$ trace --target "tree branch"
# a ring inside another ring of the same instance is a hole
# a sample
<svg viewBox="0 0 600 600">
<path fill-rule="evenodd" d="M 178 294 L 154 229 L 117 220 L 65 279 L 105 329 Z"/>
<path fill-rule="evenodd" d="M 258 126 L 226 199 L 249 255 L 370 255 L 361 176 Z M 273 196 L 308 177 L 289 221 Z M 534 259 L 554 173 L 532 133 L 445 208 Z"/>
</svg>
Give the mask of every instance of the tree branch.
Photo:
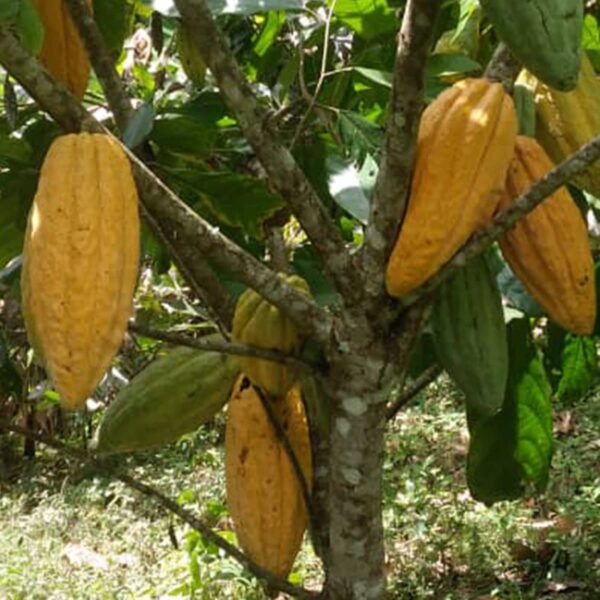
<svg viewBox="0 0 600 600">
<path fill-rule="evenodd" d="M 155 329 L 136 322 L 130 322 L 128 326 L 129 330 L 139 335 L 169 343 L 175 345 L 239 356 L 249 356 L 279 363 L 305 373 L 312 373 L 312 366 L 298 358 L 277 351 L 224 341 L 210 341 L 203 338 L 196 339 L 188 335 L 175 332 Z"/>
<path fill-rule="evenodd" d="M 129 120 L 134 113 L 130 100 L 125 92 L 122 82 L 115 68 L 114 62 L 108 50 L 101 32 L 96 23 L 86 0 L 65 0 L 72 19 L 80 33 L 95 73 L 101 84 L 105 95 L 119 129 L 123 132 Z"/>
<path fill-rule="evenodd" d="M 441 3 L 428 0 L 409 0 L 406 7 L 397 47 L 391 102 L 383 154 L 372 199 L 370 218 L 361 255 L 367 293 L 370 298 L 380 298 L 385 294 L 384 279 L 386 263 L 396 238 L 398 226 L 403 215 L 408 196 L 419 122 L 423 106 L 425 66 L 430 46 L 434 22 Z"/>
<path fill-rule="evenodd" d="M 435 364 L 429 367 L 424 371 L 413 381 L 404 388 L 394 403 L 389 405 L 386 412 L 386 420 L 392 420 L 400 410 L 404 408 L 417 394 L 438 378 L 442 371 L 441 365 Z"/>
<path fill-rule="evenodd" d="M 213 258 L 217 264 L 230 271 L 301 325 L 307 333 L 322 342 L 328 342 L 332 321 L 330 315 L 309 298 L 281 280 L 275 273 L 231 241 L 216 228 L 200 217 L 160 180 L 132 153 L 124 148 L 130 159 L 141 199 L 145 207 L 170 239 L 178 239 L 192 251 L 199 252 L 201 256 Z M 0 26 L 0 61 L 11 75 L 16 78 L 30 94 L 66 131 L 77 132 L 83 130 L 95 132 L 108 133 L 72 96 L 45 71 L 38 61 L 26 52 L 7 26 Z"/>
<path fill-rule="evenodd" d="M 208 263 L 195 253 L 190 253 L 184 240 L 170 238 L 160 225 L 145 209 L 142 214 L 153 233 L 169 252 L 180 271 L 189 283 L 195 295 L 202 300 L 214 315 L 224 334 L 230 330 L 234 307 L 234 299 L 221 283 Z M 81 35 L 93 68 L 101 84 L 119 129 L 123 133 L 134 111 L 101 33 L 94 19 L 86 0 L 66 0 L 71 16 Z M 151 161 L 153 157 L 150 147 L 137 148 L 136 154 L 146 162 Z"/>
<path fill-rule="evenodd" d="M 308 483 L 303 472 L 298 458 L 281 423 L 277 418 L 268 398 L 265 395 L 259 386 L 252 385 L 255 392 L 259 397 L 268 419 L 274 430 L 279 443 L 283 446 L 285 452 L 289 459 L 297 481 L 299 485 L 309 520 L 311 531 L 315 531 L 317 526 L 314 514 L 312 499 Z"/>
<path fill-rule="evenodd" d="M 468 261 L 482 253 L 489 245 L 498 239 L 524 216 L 533 210 L 546 198 L 551 195 L 575 176 L 583 171 L 600 158 L 600 134 L 539 180 L 526 192 L 520 195 L 510 207 L 497 214 L 490 224 L 477 231 L 471 238 L 440 271 L 414 292 L 403 297 L 398 300 L 400 306 L 407 307 L 427 296 L 458 269 L 463 267 Z"/>
<path fill-rule="evenodd" d="M 287 148 L 276 139 L 276 134 L 268 127 L 268 113 L 259 106 L 255 95 L 217 27 L 205 0 L 174 0 L 179 12 L 194 33 L 193 41 L 215 78 L 225 101 L 236 116 L 241 129 L 265 169 L 271 185 L 286 201 L 298 219 L 320 257 L 327 275 L 346 300 L 358 299 L 362 292 L 351 256 L 339 231 L 327 213 L 317 194 Z"/>
<path fill-rule="evenodd" d="M 522 64 L 510 51 L 502 42 L 497 48 L 485 71 L 485 77 L 490 80 L 500 82 L 507 93 L 511 94 L 514 86 L 514 82 L 522 68 Z"/>
<path fill-rule="evenodd" d="M 317 593 L 295 585 L 275 576 L 258 565 L 249 557 L 227 541 L 206 524 L 176 502 L 155 489 L 131 476 L 121 472 L 107 462 L 92 457 L 82 451 L 71 447 L 64 443 L 47 436 L 35 433 L 14 425 L 0 423 L 0 430 L 10 431 L 53 448 L 77 460 L 89 463 L 98 470 L 120 481 L 129 487 L 152 499 L 169 511 L 177 516 L 201 534 L 204 539 L 214 544 L 250 571 L 258 578 L 263 580 L 276 589 L 301 599 L 318 598 Z"/>
</svg>

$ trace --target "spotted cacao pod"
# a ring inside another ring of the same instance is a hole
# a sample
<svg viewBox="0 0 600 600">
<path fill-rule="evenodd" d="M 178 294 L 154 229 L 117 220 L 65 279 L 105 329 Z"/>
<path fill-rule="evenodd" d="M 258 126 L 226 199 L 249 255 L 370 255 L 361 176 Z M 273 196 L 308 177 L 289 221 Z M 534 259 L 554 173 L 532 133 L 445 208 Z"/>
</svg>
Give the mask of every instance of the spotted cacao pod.
<svg viewBox="0 0 600 600">
<path fill-rule="evenodd" d="M 586 225 L 578 208 L 565 187 L 562 187 L 518 222 L 500 241 L 502 252 L 511 268 L 532 296 L 553 320 L 567 330 L 580 335 L 589 335 L 593 330 L 596 317 L 596 296 L 594 266 Z M 501 202 L 501 208 L 508 208 L 518 196 L 526 191 L 555 166 L 543 149 L 533 138 L 518 136 L 515 148 L 515 156 L 511 163 L 507 177 L 506 193 Z"/>
<path fill-rule="evenodd" d="M 258 565 L 284 579 L 289 574 L 301 544 L 307 525 L 307 512 L 300 485 L 287 453 L 279 439 L 256 390 L 245 376 L 240 375 L 228 404 L 225 449 L 227 502 L 239 543 L 244 550 Z M 285 432 L 309 487 L 312 480 L 311 452 L 307 422 L 302 402 L 300 385 L 296 384 L 284 395 L 274 400 L 264 397 L 271 405 L 273 413 Z"/>
</svg>

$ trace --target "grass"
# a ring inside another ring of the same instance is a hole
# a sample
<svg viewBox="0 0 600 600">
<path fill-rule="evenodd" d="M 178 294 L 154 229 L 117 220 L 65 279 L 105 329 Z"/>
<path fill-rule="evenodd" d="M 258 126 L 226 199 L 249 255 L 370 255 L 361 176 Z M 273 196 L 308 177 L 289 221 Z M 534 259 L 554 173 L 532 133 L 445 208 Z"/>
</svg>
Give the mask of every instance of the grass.
<svg viewBox="0 0 600 600">
<path fill-rule="evenodd" d="M 579 599 L 600 597 L 600 446 L 600 392 L 570 407 L 573 427 L 557 437 L 550 488 L 541 499 L 499 503 L 490 509 L 472 500 L 466 490 L 464 470 L 467 436 L 459 398 L 444 381 L 425 392 L 416 404 L 398 416 L 388 434 L 384 481 L 387 569 L 393 599 L 521 599 L 548 598 L 560 592 L 560 598 Z M 19 463 L 17 477 L 0 484 L 0 598 L 15 599 L 237 598 L 252 600 L 266 597 L 250 576 L 235 563 L 182 524 L 118 482 L 95 476 L 46 449 L 34 463 Z M 157 453 L 142 453 L 124 460 L 130 471 L 188 506 L 234 540 L 224 501 L 222 424 L 190 436 Z M 319 581 L 318 563 L 307 542 L 291 578 L 314 585 Z"/>
</svg>

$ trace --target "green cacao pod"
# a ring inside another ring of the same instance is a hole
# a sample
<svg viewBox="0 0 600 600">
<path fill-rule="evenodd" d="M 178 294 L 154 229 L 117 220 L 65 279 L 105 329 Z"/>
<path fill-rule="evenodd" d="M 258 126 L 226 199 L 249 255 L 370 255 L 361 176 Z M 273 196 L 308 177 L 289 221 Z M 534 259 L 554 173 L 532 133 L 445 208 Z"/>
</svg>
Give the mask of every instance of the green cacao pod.
<svg viewBox="0 0 600 600">
<path fill-rule="evenodd" d="M 490 415 L 500 410 L 503 404 L 508 374 L 508 348 L 501 296 L 495 280 L 484 257 L 478 257 L 461 269 L 449 280 L 442 285 L 432 315 L 435 347 L 441 363 L 466 396 L 469 405 L 482 415 Z"/>
<path fill-rule="evenodd" d="M 124 387 L 107 409 L 96 432 L 92 446 L 93 450 L 100 454 L 106 454 L 148 449 L 162 446 L 175 441 L 184 434 L 193 431 L 212 418 L 225 404 L 231 392 L 238 370 L 237 363 L 225 354 L 186 347 L 179 347 L 154 361 Z M 206 339 L 223 340 L 222 336 L 216 335 Z"/>
<path fill-rule="evenodd" d="M 513 98 L 516 110 L 519 127 L 518 134 L 530 137 L 535 137 L 536 123 L 536 110 L 533 90 L 528 86 L 518 82 L 514 85 Z"/>
<path fill-rule="evenodd" d="M 198 51 L 193 41 L 191 31 L 182 21 L 177 30 L 176 36 L 177 49 L 179 57 L 183 70 L 189 79 L 197 86 L 202 86 L 204 83 L 207 67 L 202 57 Z"/>
<path fill-rule="evenodd" d="M 300 349 L 302 338 L 296 324 L 283 313 L 252 289 L 248 289 L 240 297 L 237 303 L 233 320 L 232 337 L 237 342 L 251 346 L 278 351 L 287 354 L 294 354 Z M 240 369 L 257 385 L 272 396 L 279 396 L 286 393 L 298 376 L 294 369 L 276 362 L 247 356 L 238 358 Z M 310 293 L 308 285 L 302 278 L 296 275 L 287 276 L 279 275 L 291 286 L 308 295 Z"/>
<path fill-rule="evenodd" d="M 574 89 L 577 83 L 580 65 L 580 52 L 583 24 L 583 0 L 481 0 L 481 4 L 500 38 L 525 67 L 540 79 L 557 90 L 566 91 Z"/>
</svg>

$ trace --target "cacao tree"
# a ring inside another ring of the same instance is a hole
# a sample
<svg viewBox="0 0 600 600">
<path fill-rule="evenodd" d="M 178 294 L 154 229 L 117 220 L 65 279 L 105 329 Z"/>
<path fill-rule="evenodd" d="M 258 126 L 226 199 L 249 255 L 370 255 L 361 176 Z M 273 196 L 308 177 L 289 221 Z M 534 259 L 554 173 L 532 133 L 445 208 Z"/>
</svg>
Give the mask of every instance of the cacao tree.
<svg viewBox="0 0 600 600">
<path fill-rule="evenodd" d="M 600 151 L 599 31 L 593 2 L 541 0 L 535 3 L 488 0 L 407 1 L 201 0 L 1 0 L 0 5 L 0 64 L 5 68 L 0 129 L 0 280 L 2 294 L 18 298 L 35 362 L 44 366 L 55 398 L 66 409 L 82 409 L 119 350 L 130 315 L 129 332 L 182 347 L 160 356 L 122 389 L 105 412 L 88 450 L 90 457 L 161 446 L 202 425 L 223 409 L 227 414 L 226 459 L 228 501 L 239 544 L 237 548 L 163 496 L 161 502 L 279 591 L 299 597 L 374 599 L 386 596 L 381 483 L 386 425 L 411 397 L 445 370 L 463 392 L 470 439 L 466 470 L 471 496 L 488 504 L 545 489 L 552 456 L 552 395 L 582 396 L 595 379 L 596 294 L 594 256 L 585 219 L 594 224 Z M 209 336 L 181 336 L 131 314 L 140 238 L 143 258 L 158 271 L 173 263 L 199 303 Z M 0 334 L 0 427 L 15 431 L 5 399 L 30 398 L 36 382 L 20 376 L 28 364 L 6 318 L 5 303 Z M 306 527 L 323 567 L 323 589 L 318 594 L 286 581 Z M 148 488 L 121 474 L 120 478 L 145 494 Z"/>
</svg>

